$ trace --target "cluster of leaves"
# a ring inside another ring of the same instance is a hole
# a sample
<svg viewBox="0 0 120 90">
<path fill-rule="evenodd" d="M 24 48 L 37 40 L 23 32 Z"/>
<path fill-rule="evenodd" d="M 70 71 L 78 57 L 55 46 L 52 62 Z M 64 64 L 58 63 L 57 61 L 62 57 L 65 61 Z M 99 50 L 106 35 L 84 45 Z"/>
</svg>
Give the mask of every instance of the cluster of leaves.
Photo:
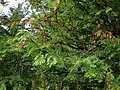
<svg viewBox="0 0 120 90">
<path fill-rule="evenodd" d="M 18 87 L 21 85 L 29 88 L 31 82 L 33 84 L 32 88 L 35 88 L 32 81 L 36 82 L 37 88 L 44 88 L 53 89 L 57 86 L 61 88 L 64 86 L 69 86 L 71 90 L 75 89 L 83 89 L 83 90 L 99 88 L 104 88 L 106 82 L 106 78 L 108 79 L 106 73 L 110 71 L 111 75 L 109 78 L 115 87 L 119 87 L 119 76 L 120 60 L 119 56 L 120 52 L 120 44 L 118 43 L 120 39 L 116 38 L 117 42 L 114 42 L 109 39 L 99 39 L 100 34 L 97 39 L 90 37 L 94 34 L 91 33 L 97 31 L 96 26 L 98 24 L 102 24 L 105 28 L 106 32 L 110 32 L 116 37 L 120 35 L 119 26 L 119 7 L 116 8 L 113 0 L 100 0 L 102 1 L 94 0 L 45 0 L 31 0 L 28 2 L 32 5 L 32 9 L 36 9 L 36 11 L 42 11 L 38 14 L 33 13 L 30 18 L 35 18 L 32 20 L 39 20 L 36 22 L 30 23 L 30 20 L 23 23 L 15 23 L 21 20 L 24 16 L 16 10 L 13 15 L 10 19 L 6 19 L 1 16 L 1 20 L 4 20 L 0 24 L 9 27 L 6 29 L 0 26 L 0 32 L 2 36 L 0 37 L 1 41 L 0 46 L 1 44 L 0 51 L 0 69 L 2 73 L 0 73 L 0 79 L 2 84 L 8 81 L 11 85 L 15 85 Z M 27 23 L 31 26 L 29 30 L 24 27 Z M 117 3 L 120 0 L 116 0 Z M 119 3 L 116 4 L 119 5 Z"/>
</svg>

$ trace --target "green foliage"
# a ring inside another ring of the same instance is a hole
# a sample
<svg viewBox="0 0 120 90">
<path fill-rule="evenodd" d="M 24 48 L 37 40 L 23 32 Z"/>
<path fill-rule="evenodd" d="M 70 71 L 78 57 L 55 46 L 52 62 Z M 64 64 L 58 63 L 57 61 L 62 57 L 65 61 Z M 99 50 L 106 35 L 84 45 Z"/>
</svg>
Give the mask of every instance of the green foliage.
<svg viewBox="0 0 120 90">
<path fill-rule="evenodd" d="M 4 88 L 4 84 L 7 82 L 15 88 L 22 88 L 26 87 L 28 90 L 32 87 L 33 88 L 43 89 L 47 88 L 53 90 L 57 85 L 61 88 L 65 86 L 69 86 L 71 90 L 77 89 L 77 90 L 81 89 L 84 90 L 104 88 L 104 85 L 108 82 L 105 82 L 107 78 L 111 80 L 113 87 L 119 87 L 119 83 L 120 59 L 119 55 L 120 53 L 120 40 L 118 36 L 120 35 L 119 27 L 118 22 L 119 24 L 119 7 L 116 8 L 116 6 L 119 6 L 119 0 L 116 0 L 117 4 L 118 5 L 112 4 L 116 1 L 110 0 L 106 2 L 102 0 L 80 0 L 82 1 L 76 0 L 39 0 L 35 1 L 33 0 L 28 1 L 32 6 L 31 10 L 37 10 L 41 9 L 40 14 L 32 13 L 31 18 L 33 18 L 37 21 L 31 23 L 29 20 L 23 24 L 16 22 L 20 21 L 23 17 L 22 13 L 18 13 L 20 8 L 15 11 L 10 19 L 6 19 L 1 17 L 2 22 L 0 22 L 0 25 L 8 26 L 8 30 L 4 33 L 4 29 L 0 26 L 0 73 L 0 78 L 1 88 Z M 116 40 L 105 39 L 103 40 L 100 39 L 96 40 L 92 38 L 93 32 L 97 31 L 96 26 L 98 24 L 102 24 L 107 31 L 112 33 L 116 37 Z M 24 29 L 24 25 L 30 23 L 31 25 L 30 31 L 25 28 Z M 111 78 L 107 77 L 106 73 L 110 72 Z M 36 86 L 32 83 L 35 82 Z"/>
</svg>

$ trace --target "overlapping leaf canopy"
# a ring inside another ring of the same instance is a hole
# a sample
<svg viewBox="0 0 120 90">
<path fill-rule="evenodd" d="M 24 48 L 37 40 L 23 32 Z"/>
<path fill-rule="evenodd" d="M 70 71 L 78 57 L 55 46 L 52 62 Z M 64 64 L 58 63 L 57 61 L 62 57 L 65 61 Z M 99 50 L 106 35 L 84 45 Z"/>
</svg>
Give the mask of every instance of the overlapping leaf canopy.
<svg viewBox="0 0 120 90">
<path fill-rule="evenodd" d="M 110 79 L 113 84 L 112 86 L 119 87 L 116 78 L 112 78 L 115 76 L 119 78 L 119 61 L 120 47 L 119 40 L 120 42 L 119 34 L 120 36 L 119 25 L 120 22 L 119 17 L 119 0 L 99 0 L 101 1 L 95 0 L 30 0 L 29 3 L 31 5 L 31 9 L 34 13 L 26 19 L 22 20 L 25 16 L 21 11 L 20 8 L 13 12 L 13 15 L 9 18 L 1 16 L 1 20 L 0 25 L 3 25 L 7 27 L 7 29 L 3 28 L 3 26 L 0 26 L 1 39 L 0 58 L 1 69 L 0 79 L 2 83 L 8 81 L 15 85 L 18 87 L 20 83 L 23 86 L 28 87 L 27 85 L 34 80 L 38 88 L 41 87 L 54 89 L 56 85 L 61 88 L 61 81 L 63 86 L 69 86 L 71 90 L 76 87 L 76 89 L 81 89 L 85 90 L 91 88 L 103 88 L 106 83 L 105 81 L 107 77 L 106 73 L 110 73 L 111 75 Z M 97 25 L 99 25 L 104 28 L 96 28 Z M 28 25 L 28 28 L 24 27 Z M 109 85 L 105 86 L 109 88 Z M 115 6 L 115 1 L 117 2 Z"/>
</svg>

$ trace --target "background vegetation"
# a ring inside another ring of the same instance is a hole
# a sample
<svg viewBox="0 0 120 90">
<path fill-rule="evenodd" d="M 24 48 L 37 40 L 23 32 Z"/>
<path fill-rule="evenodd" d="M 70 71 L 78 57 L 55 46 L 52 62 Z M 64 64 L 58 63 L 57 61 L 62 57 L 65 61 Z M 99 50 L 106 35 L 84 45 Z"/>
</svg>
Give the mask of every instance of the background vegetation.
<svg viewBox="0 0 120 90">
<path fill-rule="evenodd" d="M 119 58 L 120 52 L 120 12 L 119 14 L 120 6 L 120 0 L 31 0 L 23 2 L 25 3 L 29 2 L 28 6 L 22 9 L 22 4 L 18 4 L 18 8 L 14 9 L 15 8 L 10 8 L 11 12 L 11 16 L 9 17 L 4 14 L 0 16 L 0 86 L 0 90 L 61 90 L 111 90 L 120 88 L 120 56 Z M 1 5 L 5 6 L 7 2 L 1 0 Z M 26 19 L 26 15 L 30 14 L 29 8 L 31 8 L 32 13 Z"/>
</svg>

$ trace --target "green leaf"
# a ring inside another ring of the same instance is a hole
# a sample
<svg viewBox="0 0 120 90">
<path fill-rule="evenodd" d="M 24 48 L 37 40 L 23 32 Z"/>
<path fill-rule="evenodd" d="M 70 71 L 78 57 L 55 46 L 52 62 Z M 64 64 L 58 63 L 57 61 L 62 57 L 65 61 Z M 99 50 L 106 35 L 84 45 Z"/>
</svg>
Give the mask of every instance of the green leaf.
<svg viewBox="0 0 120 90">
<path fill-rule="evenodd" d="M 99 11 L 95 14 L 96 16 L 99 15 L 101 15 L 99 14 L 105 10 L 101 10 Z"/>
<path fill-rule="evenodd" d="M 112 12 L 112 8 L 110 7 L 106 9 L 106 13 L 110 12 L 111 10 Z"/>
</svg>

